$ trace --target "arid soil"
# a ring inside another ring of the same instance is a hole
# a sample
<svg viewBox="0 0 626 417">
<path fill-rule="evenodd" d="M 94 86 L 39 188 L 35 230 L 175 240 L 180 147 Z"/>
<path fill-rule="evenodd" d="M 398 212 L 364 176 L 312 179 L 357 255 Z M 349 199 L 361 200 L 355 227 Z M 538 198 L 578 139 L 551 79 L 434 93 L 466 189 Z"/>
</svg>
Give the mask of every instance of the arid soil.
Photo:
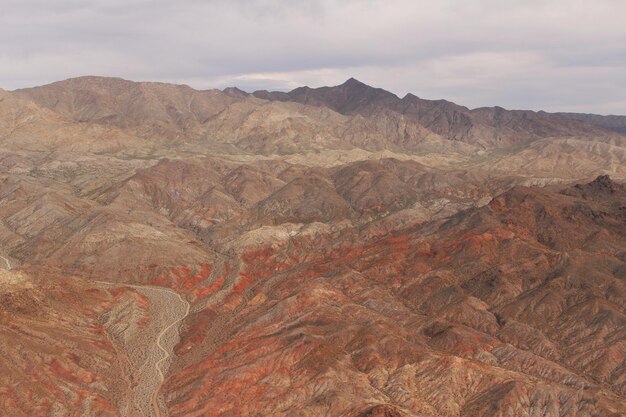
<svg viewBox="0 0 626 417">
<path fill-rule="evenodd" d="M 504 110 L 500 107 L 471 109 L 443 100 L 425 100 L 411 94 L 402 98 L 352 79 L 340 86 L 249 94 L 236 89 L 198 91 L 186 86 L 98 77 L 83 77 L 0 95 L 0 416 L 184 417 L 199 416 L 462 417 L 539 417 L 626 416 L 626 140 L 619 117 Z"/>
</svg>

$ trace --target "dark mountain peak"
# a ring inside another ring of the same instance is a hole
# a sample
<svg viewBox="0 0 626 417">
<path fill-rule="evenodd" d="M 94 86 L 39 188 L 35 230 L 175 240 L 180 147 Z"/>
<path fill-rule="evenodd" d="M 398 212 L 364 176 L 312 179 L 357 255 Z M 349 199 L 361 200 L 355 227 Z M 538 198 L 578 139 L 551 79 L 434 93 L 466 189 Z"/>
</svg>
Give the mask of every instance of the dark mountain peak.
<svg viewBox="0 0 626 417">
<path fill-rule="evenodd" d="M 580 197 L 588 200 L 605 201 L 622 201 L 626 200 L 626 186 L 623 185 L 614 181 L 607 175 L 600 175 L 594 180 L 585 184 L 578 184 L 563 191 L 562 194 Z"/>
<path fill-rule="evenodd" d="M 293 95 L 297 95 L 301 93 L 305 93 L 309 91 L 316 90 L 308 86 L 302 86 L 294 89 L 287 93 L 285 94 Z"/>
<path fill-rule="evenodd" d="M 401 99 L 404 101 L 421 100 L 420 97 L 419 97 L 412 93 L 408 93 Z"/>
<path fill-rule="evenodd" d="M 407 114 L 408 113 L 420 113 L 424 111 L 428 112 L 436 108 L 445 111 L 470 112 L 468 108 L 444 99 L 440 99 L 434 100 L 421 98 L 411 93 L 407 93 L 400 101 L 402 106 L 395 109 Z"/>
<path fill-rule="evenodd" d="M 398 97 L 392 93 L 380 88 L 374 88 L 354 78 L 350 78 L 342 84 L 331 87 L 322 87 L 318 88 L 302 87 L 295 89 L 288 93 L 289 100 L 311 105 L 322 106 L 326 106 L 338 112 L 345 114 L 350 114 L 359 113 L 365 108 L 369 108 L 374 106 L 387 107 L 390 103 L 399 101 Z"/>
<path fill-rule="evenodd" d="M 250 94 L 242 90 L 237 87 L 228 87 L 224 89 L 223 88 L 222 92 L 232 97 L 243 98 L 241 97 L 246 97 Z"/>
<path fill-rule="evenodd" d="M 340 85 L 343 86 L 353 88 L 357 87 L 360 88 L 366 87 L 369 88 L 374 88 L 360 81 L 353 77 L 351 77 L 342 84 Z"/>
<path fill-rule="evenodd" d="M 616 183 L 611 179 L 609 175 L 600 175 L 593 181 L 589 184 L 595 184 L 602 187 L 607 187 L 614 186 Z"/>
<path fill-rule="evenodd" d="M 373 87 L 358 80 L 352 77 L 339 86 L 331 87 L 326 87 L 330 91 L 337 90 L 342 91 L 346 91 L 352 94 L 365 94 L 369 96 L 385 97 L 386 98 L 392 97 L 397 100 L 400 100 L 396 95 L 388 91 L 381 88 Z M 321 91 L 324 88 L 316 89 Z"/>
<path fill-rule="evenodd" d="M 287 93 L 279 92 L 256 91 L 252 94 L 256 97 L 268 100 L 289 101 L 297 102 L 308 105 L 328 107 L 335 111 L 345 114 L 352 114 L 365 112 L 374 107 L 387 108 L 401 100 L 394 94 L 381 88 L 374 88 L 354 78 L 350 78 L 342 84 L 336 86 L 313 88 L 307 86 L 299 87 Z"/>
<path fill-rule="evenodd" d="M 609 175 L 600 175 L 593 181 L 583 186 L 583 187 L 594 190 L 599 191 L 605 191 L 614 192 L 624 187 L 612 180 Z"/>
</svg>

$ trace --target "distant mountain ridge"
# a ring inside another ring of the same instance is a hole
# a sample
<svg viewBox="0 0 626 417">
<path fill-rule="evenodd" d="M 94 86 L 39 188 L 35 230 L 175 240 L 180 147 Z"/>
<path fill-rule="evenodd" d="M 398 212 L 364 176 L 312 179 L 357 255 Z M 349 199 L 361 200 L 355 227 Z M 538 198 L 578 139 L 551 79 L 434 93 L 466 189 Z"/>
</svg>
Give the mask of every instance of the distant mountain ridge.
<svg viewBox="0 0 626 417">
<path fill-rule="evenodd" d="M 583 113 L 557 113 L 561 116 L 581 121 L 599 127 L 617 132 L 626 134 L 626 116 L 618 115 L 602 115 Z"/>
<path fill-rule="evenodd" d="M 470 110 L 466 107 L 444 100 L 430 100 L 422 99 L 410 93 L 401 98 L 383 89 L 371 87 L 353 78 L 338 86 L 314 88 L 300 87 L 286 93 L 280 92 L 257 91 L 252 93 L 257 97 L 269 100 L 298 102 L 304 104 L 329 107 L 338 112 L 346 115 L 357 114 L 369 116 L 382 109 L 390 110 L 399 113 L 416 121 L 426 128 L 448 139 L 494 146 L 513 143 L 522 140 L 553 136 L 568 136 L 584 134 L 602 134 L 601 130 L 612 130 L 606 124 L 594 123 L 589 120 L 548 113 L 522 110 L 509 110 L 499 107 L 484 107 Z"/>
<path fill-rule="evenodd" d="M 114 78 L 88 76 L 71 79 L 37 87 L 2 93 L 4 110 L 0 110 L 0 120 L 6 118 L 0 142 L 10 149 L 22 148 L 26 142 L 34 149 L 84 151 L 147 158 L 175 157 L 180 154 L 227 155 L 236 158 L 290 158 L 291 162 L 328 166 L 371 158 L 390 157 L 413 160 L 431 167 L 465 169 L 469 166 L 502 173 L 522 174 L 529 177 L 590 179 L 601 174 L 609 174 L 621 179 L 624 169 L 626 134 L 620 132 L 620 118 L 608 119 L 601 116 L 585 117 L 491 107 L 472 109 L 444 100 L 426 100 L 409 93 L 401 98 L 391 92 L 369 86 L 353 78 L 337 86 L 316 88 L 300 87 L 288 92 L 257 91 L 250 94 L 234 87 L 218 90 L 196 90 L 186 85 L 130 81 Z"/>
<path fill-rule="evenodd" d="M 323 107 L 346 116 L 360 116 L 372 119 L 378 127 L 391 124 L 407 126 L 396 133 L 399 137 L 394 142 L 414 143 L 424 141 L 430 135 L 453 141 L 463 142 L 482 148 L 505 147 L 549 137 L 601 136 L 613 133 L 623 134 L 626 130 L 625 118 L 550 113 L 519 110 L 507 110 L 500 107 L 487 107 L 472 109 L 444 100 L 428 100 L 409 94 L 401 98 L 383 89 L 369 86 L 353 78 L 338 86 L 314 88 L 300 87 L 288 92 L 257 91 L 249 95 L 235 87 L 219 90 L 196 90 L 188 86 L 162 83 L 141 83 L 106 77 L 80 77 L 37 87 L 17 90 L 12 93 L 79 122 L 88 122 L 134 129 L 134 133 L 142 137 L 164 137 L 170 140 L 182 137 L 194 140 L 205 138 L 212 118 L 236 102 L 251 102 L 252 97 L 274 102 L 293 102 L 315 107 Z"/>
</svg>

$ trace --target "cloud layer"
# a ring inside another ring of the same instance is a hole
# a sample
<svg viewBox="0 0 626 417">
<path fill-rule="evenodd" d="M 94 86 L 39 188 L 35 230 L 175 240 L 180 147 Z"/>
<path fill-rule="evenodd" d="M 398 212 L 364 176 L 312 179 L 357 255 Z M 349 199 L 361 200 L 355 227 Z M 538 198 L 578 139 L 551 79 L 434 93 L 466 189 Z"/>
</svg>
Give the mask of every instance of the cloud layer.
<svg viewBox="0 0 626 417">
<path fill-rule="evenodd" d="M 626 114 L 626 2 L 619 0 L 426 0 L 179 0 L 175 2 L 159 0 L 1 0 L 3 12 L 0 17 L 0 88 L 11 89 L 41 84 L 80 75 L 118 76 L 130 79 L 186 83 L 198 89 L 236 85 L 244 89 L 288 89 L 301 85 L 335 85 L 352 76 L 402 95 L 408 92 L 427 98 L 444 98 L 472 107 L 495 105 L 518 108 Z"/>
</svg>

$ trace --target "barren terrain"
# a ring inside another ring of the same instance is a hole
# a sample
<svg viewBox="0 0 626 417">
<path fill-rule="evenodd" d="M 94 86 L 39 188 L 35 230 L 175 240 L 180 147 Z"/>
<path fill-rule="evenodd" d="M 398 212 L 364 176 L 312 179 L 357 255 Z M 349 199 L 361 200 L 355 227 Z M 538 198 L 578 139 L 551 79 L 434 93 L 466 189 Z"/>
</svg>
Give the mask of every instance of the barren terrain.
<svg viewBox="0 0 626 417">
<path fill-rule="evenodd" d="M 471 109 L 443 100 L 425 100 L 411 94 L 402 98 L 352 79 L 339 86 L 251 94 L 235 89 L 198 91 L 186 86 L 98 77 L 83 77 L 0 94 L 0 414 L 11 416 L 182 416 L 492 417 L 626 416 L 626 140 L 619 117 L 504 110 L 500 107 Z"/>
</svg>

